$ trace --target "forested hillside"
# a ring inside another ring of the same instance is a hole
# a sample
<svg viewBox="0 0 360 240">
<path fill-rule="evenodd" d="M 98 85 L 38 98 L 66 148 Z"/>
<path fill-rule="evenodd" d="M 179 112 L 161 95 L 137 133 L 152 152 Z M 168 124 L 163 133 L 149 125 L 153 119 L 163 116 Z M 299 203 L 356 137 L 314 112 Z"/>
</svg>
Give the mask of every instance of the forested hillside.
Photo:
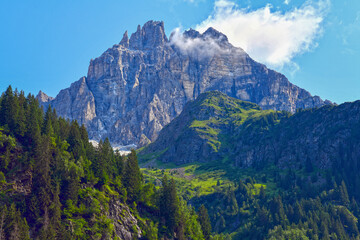
<svg viewBox="0 0 360 240">
<path fill-rule="evenodd" d="M 203 206 L 199 214 L 177 195 L 175 181 L 164 176 L 161 185 L 156 187 L 151 183 L 145 183 L 143 176 L 139 169 L 135 150 L 125 158 L 113 150 L 108 139 L 100 142 L 98 147 L 93 147 L 89 142 L 87 131 L 75 121 L 71 122 L 57 116 L 56 111 L 50 108 L 43 111 L 32 94 L 25 97 L 24 92 L 13 91 L 10 86 L 0 98 L 0 239 L 150 239 L 200 239 L 209 238 L 209 219 Z"/>
<path fill-rule="evenodd" d="M 360 239 L 358 227 L 360 192 L 359 154 L 360 124 L 360 102 L 347 103 L 337 106 L 326 106 L 319 108 L 298 111 L 294 114 L 282 111 L 262 110 L 255 104 L 238 100 L 215 91 L 202 94 L 195 101 L 188 103 L 183 112 L 160 132 L 158 140 L 141 150 L 139 154 L 146 178 L 153 180 L 165 173 L 171 174 L 178 183 L 180 195 L 198 209 L 202 203 L 208 210 L 214 232 L 233 239 Z M 160 171 L 156 168 L 167 168 Z"/>
<path fill-rule="evenodd" d="M 157 142 L 140 151 L 140 162 L 143 168 L 139 168 L 137 155 L 134 150 L 126 157 L 113 150 L 108 139 L 100 142 L 98 147 L 91 146 L 85 127 L 57 116 L 56 111 L 50 108 L 43 111 L 32 94 L 25 97 L 23 92 L 13 91 L 10 86 L 0 99 L 0 239 L 360 239 L 358 219 L 360 215 L 358 181 L 360 175 L 358 170 L 357 145 L 359 121 L 358 102 L 331 107 L 301 111 L 293 115 L 287 112 L 263 111 L 255 104 L 234 99 L 218 92 L 212 92 L 201 95 L 198 100 L 188 104 L 183 113 L 161 132 Z M 287 150 L 275 156 L 289 156 L 288 161 L 283 158 L 260 158 L 250 164 L 238 164 L 243 152 L 250 151 L 270 156 L 267 144 L 281 142 L 285 150 L 301 139 L 313 139 L 304 137 L 309 132 L 325 146 L 333 146 L 325 151 L 330 158 L 316 158 L 308 152 L 308 158 L 293 158 L 306 144 L 291 151 Z M 319 164 L 320 159 L 330 159 L 326 164 Z M 180 161 L 185 156 L 188 161 Z"/>
</svg>

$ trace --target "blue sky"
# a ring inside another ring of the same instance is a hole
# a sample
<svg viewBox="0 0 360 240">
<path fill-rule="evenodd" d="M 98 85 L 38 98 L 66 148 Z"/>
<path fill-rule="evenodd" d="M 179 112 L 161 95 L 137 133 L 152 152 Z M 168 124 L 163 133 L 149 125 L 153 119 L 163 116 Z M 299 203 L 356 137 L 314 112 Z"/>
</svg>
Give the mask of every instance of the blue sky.
<svg viewBox="0 0 360 240">
<path fill-rule="evenodd" d="M 212 1 L 208 0 L 141 0 L 123 1 L 117 0 L 37 1 L 14 0 L 0 2 L 0 92 L 4 91 L 8 85 L 36 94 L 40 90 L 54 97 L 61 89 L 69 87 L 71 83 L 86 75 L 90 59 L 100 56 L 106 49 L 119 42 L 126 29 L 130 34 L 135 31 L 138 24 L 142 25 L 149 20 L 161 20 L 165 22 L 165 28 L 168 35 L 174 29 L 179 27 L 184 30 L 191 27 L 201 30 L 211 25 L 228 35 L 230 40 L 234 45 L 244 48 L 252 57 L 285 74 L 291 82 L 323 98 L 339 103 L 360 99 L 360 78 L 358 73 L 360 65 L 360 0 L 319 0 L 307 1 L 293 0 L 257 1 L 243 0 L 239 1 L 223 0 Z"/>
</svg>

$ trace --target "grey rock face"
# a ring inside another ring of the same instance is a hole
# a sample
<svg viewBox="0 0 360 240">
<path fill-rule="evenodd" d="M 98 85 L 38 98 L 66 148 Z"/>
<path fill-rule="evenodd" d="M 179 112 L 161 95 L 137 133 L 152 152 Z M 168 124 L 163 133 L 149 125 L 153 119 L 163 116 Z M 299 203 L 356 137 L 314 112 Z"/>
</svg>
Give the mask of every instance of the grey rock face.
<svg viewBox="0 0 360 240">
<path fill-rule="evenodd" d="M 71 84 L 70 88 L 65 89 L 60 91 L 60 92 L 53 101 L 42 102 L 45 110 L 49 104 L 54 108 L 55 108 L 59 115 L 65 118 L 71 119 L 71 120 L 75 119 L 81 123 L 87 124 L 93 120 L 96 116 L 95 105 L 95 101 L 94 97 L 92 93 L 89 89 L 87 83 L 86 78 L 82 77 L 77 81 Z M 39 100 L 39 97 L 36 98 Z M 40 101 L 41 104 L 41 98 Z"/>
<path fill-rule="evenodd" d="M 230 96 L 249 101 L 259 104 L 264 109 L 286 110 L 293 112 L 298 108 L 307 108 L 321 106 L 326 103 L 318 97 L 314 97 L 308 92 L 290 83 L 285 76 L 267 68 L 263 65 L 252 60 L 242 49 L 232 46 L 228 41 L 226 36 L 212 28 L 201 34 L 194 30 L 187 31 L 183 34 L 173 33 L 169 40 L 165 34 L 163 22 L 148 21 L 141 29 L 139 25 L 137 31 L 129 39 L 126 31 L 121 42 L 104 52 L 101 56 L 90 62 L 87 76 L 72 84 L 68 89 L 62 90 L 54 100 L 46 101 L 39 100 L 45 105 L 50 104 L 55 107 L 59 115 L 71 119 L 76 119 L 87 127 L 90 139 L 99 140 L 108 137 L 113 144 L 122 145 L 135 144 L 142 146 L 156 139 L 160 130 L 175 117 L 180 114 L 186 102 L 194 99 L 201 93 L 211 90 L 218 90 Z"/>
<path fill-rule="evenodd" d="M 110 202 L 109 207 L 109 212 L 108 217 L 113 220 L 115 233 L 118 238 L 121 239 L 128 240 L 137 239 L 141 237 L 142 233 L 137 220 L 131 213 L 129 208 L 118 200 L 113 200 Z"/>
</svg>

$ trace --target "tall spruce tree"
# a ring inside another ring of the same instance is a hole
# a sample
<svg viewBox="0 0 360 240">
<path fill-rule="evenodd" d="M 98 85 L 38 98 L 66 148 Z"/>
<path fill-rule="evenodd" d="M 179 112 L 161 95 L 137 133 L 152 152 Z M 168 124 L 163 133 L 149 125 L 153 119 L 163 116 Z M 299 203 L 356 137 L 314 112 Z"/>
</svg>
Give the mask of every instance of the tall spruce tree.
<svg viewBox="0 0 360 240">
<path fill-rule="evenodd" d="M 52 191 L 51 187 L 50 166 L 51 159 L 50 148 L 50 140 L 48 136 L 42 136 L 40 141 L 35 150 L 36 157 L 35 162 L 33 177 L 33 183 L 31 207 L 32 209 L 34 220 L 38 221 L 42 225 L 47 225 L 48 223 L 46 216 L 48 212 L 52 197 L 51 195 Z M 44 227 L 47 228 L 47 226 Z"/>
<path fill-rule="evenodd" d="M 198 212 L 199 220 L 204 237 L 206 240 L 210 239 L 211 235 L 211 231 L 212 229 L 210 219 L 206 207 L 202 204 L 199 209 Z"/>
<path fill-rule="evenodd" d="M 19 109 L 18 100 L 13 91 L 11 86 L 9 86 L 5 92 L 2 98 L 0 112 L 0 125 L 7 125 L 10 130 L 15 131 L 17 126 L 17 121 L 18 113 Z"/>
<path fill-rule="evenodd" d="M 130 202 L 137 201 L 140 199 L 140 193 L 141 189 L 142 177 L 138 164 L 138 162 L 136 152 L 133 148 L 128 156 L 126 161 L 124 174 L 123 177 L 123 183 L 127 191 L 127 195 L 128 199 Z"/>
<path fill-rule="evenodd" d="M 20 138 L 24 137 L 26 130 L 26 112 L 27 104 L 25 95 L 23 91 L 21 91 L 18 98 L 18 104 L 19 106 L 17 124 L 16 129 L 16 133 Z"/>
<path fill-rule="evenodd" d="M 71 123 L 71 125 L 69 135 L 67 139 L 67 141 L 70 145 L 68 150 L 72 152 L 75 159 L 79 159 L 80 157 L 85 155 L 84 152 L 80 130 L 80 128 L 76 120 Z"/>
<path fill-rule="evenodd" d="M 159 206 L 160 214 L 163 220 L 163 225 L 164 225 L 166 229 L 166 233 L 172 236 L 176 229 L 178 223 L 179 217 L 178 219 L 179 214 L 178 209 L 179 211 L 179 199 L 177 195 L 175 181 L 172 179 L 169 181 L 166 175 L 165 175 L 162 180 L 162 188 L 160 193 Z"/>
</svg>

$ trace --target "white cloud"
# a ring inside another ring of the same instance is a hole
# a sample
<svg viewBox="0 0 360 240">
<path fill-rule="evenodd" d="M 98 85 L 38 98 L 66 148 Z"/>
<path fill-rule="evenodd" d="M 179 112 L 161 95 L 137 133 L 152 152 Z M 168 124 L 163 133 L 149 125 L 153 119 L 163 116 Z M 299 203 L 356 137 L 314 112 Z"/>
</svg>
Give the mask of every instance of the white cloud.
<svg viewBox="0 0 360 240">
<path fill-rule="evenodd" d="M 285 65 L 293 66 L 292 59 L 298 55 L 311 50 L 316 46 L 316 39 L 321 34 L 322 28 L 321 24 L 330 6 L 329 0 L 321 0 L 315 3 L 308 1 L 299 8 L 295 8 L 286 12 L 272 11 L 272 6 L 269 4 L 262 8 L 256 10 L 242 9 L 234 3 L 228 0 L 216 0 L 213 13 L 204 21 L 195 27 L 201 32 L 211 26 L 228 36 L 230 42 L 235 46 L 243 48 L 251 57 L 258 61 L 280 69 Z"/>
<path fill-rule="evenodd" d="M 290 2 L 290 0 L 285 0 L 284 3 L 284 4 L 288 5 Z"/>
<path fill-rule="evenodd" d="M 196 58 L 201 58 L 212 57 L 215 53 L 227 51 L 227 50 L 220 47 L 217 41 L 221 41 L 223 39 L 203 38 L 195 38 L 193 39 L 184 37 L 183 32 L 180 28 L 176 28 L 172 33 L 170 39 L 170 44 L 177 46 L 183 54 L 189 55 Z"/>
</svg>

